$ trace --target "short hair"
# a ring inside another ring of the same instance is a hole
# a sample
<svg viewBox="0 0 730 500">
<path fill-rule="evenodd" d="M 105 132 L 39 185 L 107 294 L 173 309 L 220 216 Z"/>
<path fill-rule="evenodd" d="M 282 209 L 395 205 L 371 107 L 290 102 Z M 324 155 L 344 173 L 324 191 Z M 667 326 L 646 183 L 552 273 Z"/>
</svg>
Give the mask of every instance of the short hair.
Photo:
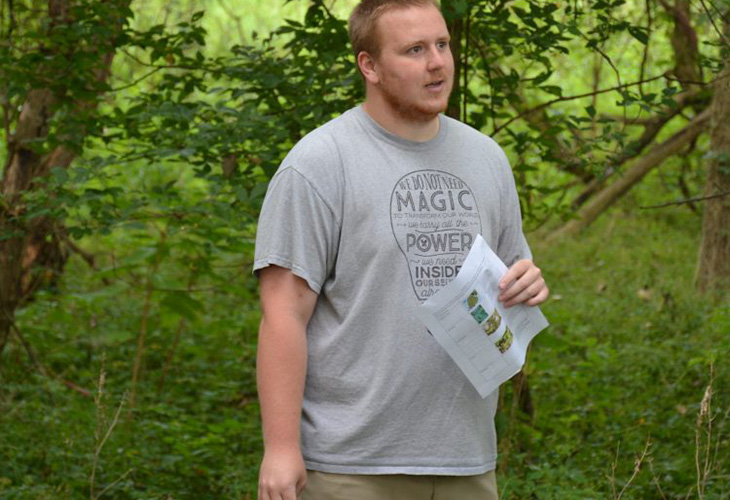
<svg viewBox="0 0 730 500">
<path fill-rule="evenodd" d="M 356 59 L 359 53 L 364 51 L 374 57 L 378 56 L 380 52 L 380 42 L 376 28 L 377 20 L 385 13 L 391 10 L 413 7 L 433 6 L 440 10 L 440 6 L 437 0 L 361 0 L 352 13 L 349 19 L 349 36 Z"/>
</svg>

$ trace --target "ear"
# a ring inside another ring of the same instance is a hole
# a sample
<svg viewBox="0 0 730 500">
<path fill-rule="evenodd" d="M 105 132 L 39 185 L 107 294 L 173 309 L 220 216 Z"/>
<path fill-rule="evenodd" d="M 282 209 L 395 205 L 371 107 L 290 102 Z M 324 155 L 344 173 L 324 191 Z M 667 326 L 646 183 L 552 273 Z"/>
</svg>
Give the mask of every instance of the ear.
<svg viewBox="0 0 730 500">
<path fill-rule="evenodd" d="M 373 84 L 377 84 L 379 81 L 378 68 L 375 59 L 371 55 L 364 51 L 361 51 L 357 56 L 357 64 L 366 82 Z"/>
</svg>

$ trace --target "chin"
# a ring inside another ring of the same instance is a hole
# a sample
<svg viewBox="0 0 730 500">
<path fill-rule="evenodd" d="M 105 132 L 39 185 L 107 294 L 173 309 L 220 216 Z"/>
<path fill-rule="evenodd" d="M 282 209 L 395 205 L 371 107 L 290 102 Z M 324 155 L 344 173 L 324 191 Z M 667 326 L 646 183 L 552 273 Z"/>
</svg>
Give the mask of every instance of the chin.
<svg viewBox="0 0 730 500">
<path fill-rule="evenodd" d="M 412 96 L 407 96 L 402 93 L 398 93 L 392 92 L 388 85 L 381 87 L 383 101 L 393 114 L 398 116 L 402 119 L 413 122 L 430 122 L 447 109 L 449 92 L 441 95 L 421 95 L 418 91 L 414 91 Z M 413 99 L 413 95 L 418 96 Z"/>
<path fill-rule="evenodd" d="M 403 104 L 397 107 L 397 111 L 404 117 L 412 120 L 425 122 L 433 120 L 440 114 L 446 111 L 448 104 L 448 100 L 444 100 L 443 102 L 434 102 L 427 104 L 413 104 L 409 105 Z"/>
<path fill-rule="evenodd" d="M 445 103 L 426 107 L 421 107 L 418 111 L 425 119 L 430 120 L 436 118 L 440 114 L 447 110 L 448 102 Z"/>
</svg>

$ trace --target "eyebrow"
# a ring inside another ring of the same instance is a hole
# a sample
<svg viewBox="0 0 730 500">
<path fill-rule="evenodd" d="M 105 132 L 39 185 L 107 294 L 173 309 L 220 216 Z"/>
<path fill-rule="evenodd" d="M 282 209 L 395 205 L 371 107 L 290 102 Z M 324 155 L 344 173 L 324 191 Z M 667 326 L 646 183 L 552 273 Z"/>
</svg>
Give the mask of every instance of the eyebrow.
<svg viewBox="0 0 730 500">
<path fill-rule="evenodd" d="M 428 44 L 427 40 L 423 39 L 418 39 L 402 43 L 403 48 L 408 48 L 416 45 L 423 44 Z M 449 42 L 451 38 L 449 34 L 444 36 L 436 37 L 436 42 L 440 42 L 444 41 Z"/>
</svg>

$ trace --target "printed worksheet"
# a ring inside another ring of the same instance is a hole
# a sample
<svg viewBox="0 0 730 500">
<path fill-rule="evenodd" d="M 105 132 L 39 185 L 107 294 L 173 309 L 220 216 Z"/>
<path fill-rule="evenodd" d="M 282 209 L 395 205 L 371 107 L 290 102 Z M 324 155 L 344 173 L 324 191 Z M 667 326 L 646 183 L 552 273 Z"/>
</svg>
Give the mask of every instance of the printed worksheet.
<svg viewBox="0 0 730 500">
<path fill-rule="evenodd" d="M 422 320 L 435 338 L 457 364 L 483 398 L 487 396 L 520 370 L 524 363 L 528 345 L 532 338 L 549 324 L 539 308 L 521 305 L 505 308 L 497 300 L 499 279 L 506 273 L 507 267 L 491 249 L 481 235 L 478 235 L 457 276 L 446 286 L 422 304 L 419 311 Z"/>
</svg>

